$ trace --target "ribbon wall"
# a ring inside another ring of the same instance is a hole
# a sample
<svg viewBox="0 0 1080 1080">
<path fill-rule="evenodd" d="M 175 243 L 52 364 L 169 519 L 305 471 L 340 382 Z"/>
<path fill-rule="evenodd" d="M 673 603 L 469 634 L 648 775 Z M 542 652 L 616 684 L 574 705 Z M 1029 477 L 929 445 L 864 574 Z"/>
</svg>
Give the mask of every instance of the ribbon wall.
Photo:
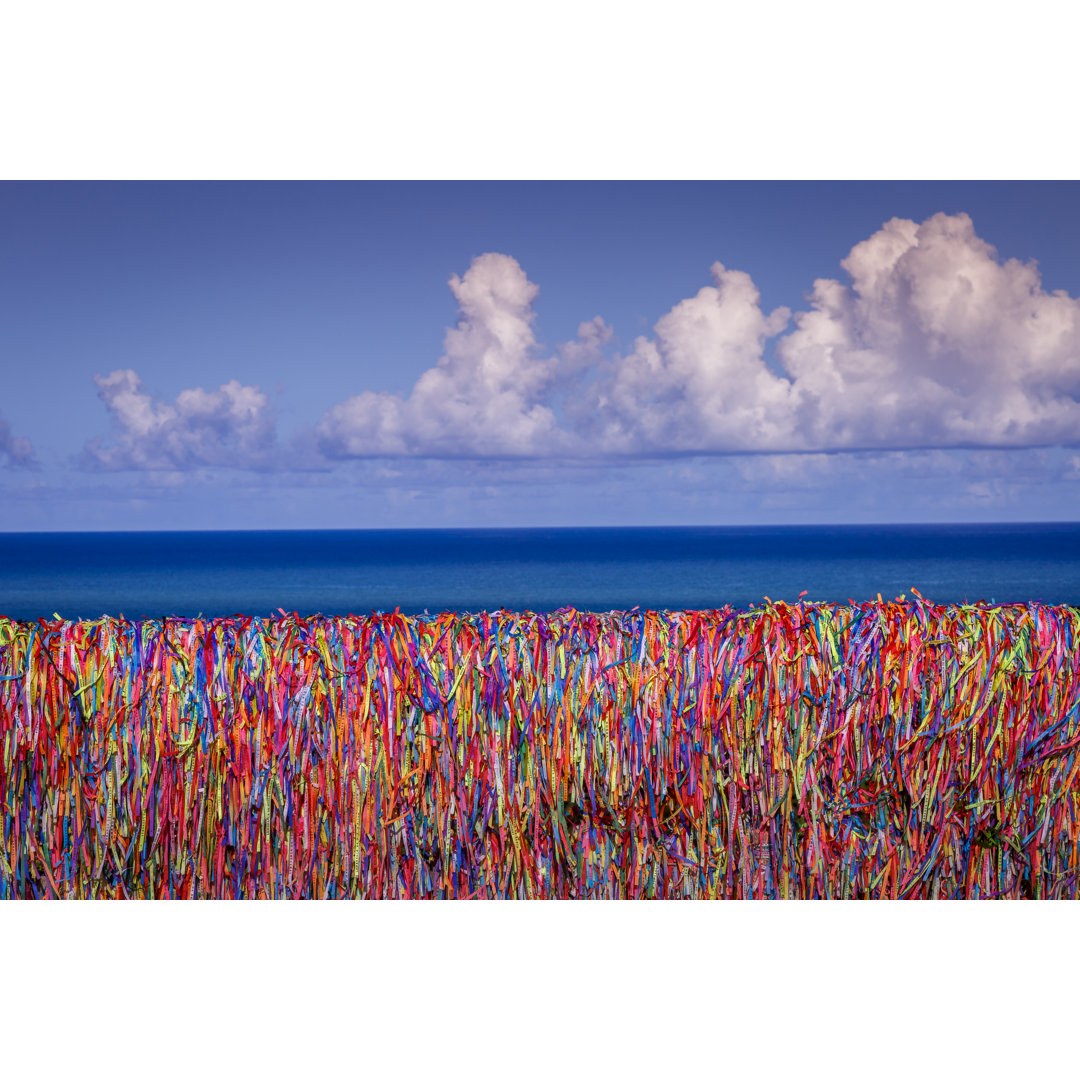
<svg viewBox="0 0 1080 1080">
<path fill-rule="evenodd" d="M 761 609 L 661 612 L 312 617 L 17 622 L 0 618 L 0 897 L 435 898 L 886 898 L 1076 897 L 1080 714 L 1080 609 L 1037 605 L 938 607 L 916 600 L 843 605 L 766 603 Z"/>
</svg>

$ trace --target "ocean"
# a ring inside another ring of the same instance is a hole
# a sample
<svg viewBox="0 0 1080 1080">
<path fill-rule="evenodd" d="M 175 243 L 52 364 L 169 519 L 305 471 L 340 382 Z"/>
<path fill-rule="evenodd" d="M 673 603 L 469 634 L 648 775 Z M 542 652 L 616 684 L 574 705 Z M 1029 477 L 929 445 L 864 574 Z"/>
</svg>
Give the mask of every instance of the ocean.
<svg viewBox="0 0 1080 1080">
<path fill-rule="evenodd" d="M 44 617 L 95 618 L 103 614 L 142 617 L 289 613 L 366 614 L 372 611 L 519 610 L 708 609 L 730 604 L 743 607 L 767 598 L 794 602 L 803 590 L 811 601 L 893 599 L 916 588 L 934 603 L 984 601 L 1080 604 L 1080 523 L 1047 524 L 478 529 L 0 534 L 0 615 L 24 619 Z"/>
</svg>

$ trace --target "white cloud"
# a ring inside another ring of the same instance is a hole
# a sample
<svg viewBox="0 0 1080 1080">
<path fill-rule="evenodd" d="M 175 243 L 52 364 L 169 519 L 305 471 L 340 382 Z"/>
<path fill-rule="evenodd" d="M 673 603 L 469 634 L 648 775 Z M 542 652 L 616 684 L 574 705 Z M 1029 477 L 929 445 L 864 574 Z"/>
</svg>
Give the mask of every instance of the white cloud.
<svg viewBox="0 0 1080 1080">
<path fill-rule="evenodd" d="M 814 282 L 808 311 L 764 311 L 750 275 L 714 263 L 713 284 L 677 304 L 623 356 L 606 357 L 612 331 L 600 317 L 581 324 L 577 340 L 542 355 L 532 329 L 537 288 L 510 256 L 489 253 L 476 259 L 464 277 L 449 280 L 462 312 L 458 325 L 447 332 L 443 357 L 419 378 L 409 397 L 367 391 L 331 409 L 316 428 L 320 447 L 329 457 L 621 457 L 969 447 L 1015 447 L 1080 443 L 1080 300 L 1043 290 L 1036 265 L 999 260 L 994 249 L 977 236 L 969 216 L 937 214 L 922 224 L 895 218 L 853 249 L 842 264 L 851 284 L 825 278 Z M 769 340 L 774 339 L 775 366 L 764 358 Z"/>
<path fill-rule="evenodd" d="M 817 280 L 811 298 L 812 310 L 795 316 L 796 330 L 776 344 L 777 355 L 794 382 L 801 404 L 799 436 L 811 445 L 827 449 L 870 447 L 1028 446 L 1080 442 L 1080 303 L 1063 292 L 1046 293 L 1034 263 L 1000 262 L 994 249 L 977 236 L 969 216 L 936 214 L 921 225 L 895 218 L 853 249 L 842 265 L 852 279 L 850 287 L 833 280 Z"/>
<path fill-rule="evenodd" d="M 201 466 L 264 467 L 269 466 L 274 445 L 274 421 L 266 396 L 255 386 L 244 386 L 233 380 L 213 391 L 197 388 L 182 390 L 172 402 L 156 401 L 142 389 L 140 378 L 132 370 L 117 370 L 106 376 L 94 376 L 99 394 L 112 416 L 116 432 L 115 441 L 91 440 L 84 449 L 84 460 L 93 467 L 114 470 L 187 470 Z"/>
<path fill-rule="evenodd" d="M 714 263 L 711 284 L 678 303 L 622 355 L 612 355 L 612 330 L 600 316 L 580 324 L 576 339 L 543 351 L 534 332 L 537 287 L 510 255 L 486 253 L 448 281 L 461 315 L 445 336 L 443 354 L 405 396 L 366 390 L 330 409 L 315 427 L 296 434 L 288 451 L 276 448 L 272 410 L 260 389 L 233 381 L 215 390 L 187 389 L 170 402 L 152 399 L 132 370 L 122 370 L 94 380 L 115 424 L 115 439 L 88 442 L 83 459 L 96 468 L 187 471 L 200 466 L 315 468 L 342 458 L 610 461 L 688 456 L 1064 446 L 1080 444 L 1080 300 L 1043 289 L 1036 264 L 1001 259 L 977 234 L 969 216 L 937 214 L 921 224 L 896 218 L 853 248 L 841 265 L 850 282 L 822 278 L 813 284 L 808 311 L 766 310 L 749 274 Z M 0 451 L 12 462 L 28 459 L 29 445 L 0 424 Z"/>
<path fill-rule="evenodd" d="M 477 257 L 463 277 L 451 276 L 449 284 L 462 312 L 458 324 L 446 332 L 443 356 L 419 378 L 408 397 L 366 391 L 331 409 L 316 428 L 320 447 L 330 457 L 415 456 L 538 456 L 567 449 L 572 440 L 560 426 L 548 400 L 565 370 L 576 369 L 603 335 L 603 323 L 583 324 L 583 340 L 553 357 L 540 355 L 532 327 L 535 315 L 531 305 L 539 290 L 510 256 L 490 253 Z"/>
<path fill-rule="evenodd" d="M 6 465 L 10 467 L 31 467 L 36 465 L 34 449 L 29 439 L 15 436 L 12 432 L 10 424 L 4 416 L 0 414 L 0 464 Z"/>
<path fill-rule="evenodd" d="M 785 328 L 791 313 L 783 307 L 766 316 L 760 306 L 760 295 L 748 274 L 716 264 L 711 268 L 715 285 L 703 288 L 694 297 L 682 301 L 656 323 L 654 338 L 638 337 L 630 354 L 617 360 L 593 386 L 575 416 L 590 444 L 603 453 L 701 453 L 792 448 L 792 438 L 799 401 L 788 379 L 773 374 L 763 360 L 765 341 Z"/>
</svg>

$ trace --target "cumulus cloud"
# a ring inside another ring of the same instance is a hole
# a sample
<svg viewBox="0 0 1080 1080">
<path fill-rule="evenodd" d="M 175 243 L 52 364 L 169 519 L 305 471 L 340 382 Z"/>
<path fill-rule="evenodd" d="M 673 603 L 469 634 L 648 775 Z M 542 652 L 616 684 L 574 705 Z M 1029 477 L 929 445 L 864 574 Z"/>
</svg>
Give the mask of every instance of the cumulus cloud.
<svg viewBox="0 0 1080 1080">
<path fill-rule="evenodd" d="M 13 434 L 8 420 L 0 413 L 0 464 L 12 467 L 32 467 L 36 465 L 34 449 L 30 440 L 24 437 L 18 437 Z"/>
<path fill-rule="evenodd" d="M 853 249 L 842 265 L 851 278 L 850 287 L 832 279 L 816 281 L 811 298 L 812 310 L 795 316 L 796 330 L 776 343 L 777 356 L 792 379 L 802 407 L 799 433 L 807 443 L 824 448 L 876 447 L 1025 446 L 1080 442 L 1080 302 L 1063 292 L 1046 293 L 1035 264 L 999 260 L 995 249 L 977 236 L 969 216 L 937 214 L 922 224 L 895 218 Z"/>
<path fill-rule="evenodd" d="M 814 283 L 807 311 L 765 310 L 750 275 L 717 262 L 712 268 L 713 284 L 677 304 L 623 355 L 607 356 L 613 331 L 599 317 L 581 325 L 577 339 L 543 355 L 533 333 L 536 287 L 513 258 L 491 252 L 476 259 L 463 277 L 449 280 L 462 312 L 458 325 L 447 332 L 444 354 L 417 382 L 409 397 L 366 392 L 333 408 L 317 427 L 319 446 L 329 457 L 408 456 L 444 457 L 589 456 L 605 457 L 841 451 L 845 450 L 1063 445 L 1080 443 L 1080 300 L 1043 289 L 1036 264 L 1000 260 L 994 248 L 977 236 L 969 216 L 937 214 L 921 224 L 896 218 L 854 247 L 841 265 L 851 282 L 823 278 Z M 771 340 L 775 363 L 765 360 Z"/>
<path fill-rule="evenodd" d="M 716 264 L 712 266 L 713 286 L 702 288 L 695 297 L 683 300 L 657 322 L 654 337 L 638 337 L 630 354 L 617 360 L 594 385 L 574 413 L 581 431 L 599 451 L 611 453 L 699 453 L 790 448 L 800 401 L 789 380 L 774 374 L 763 361 L 765 342 L 786 327 L 791 312 L 781 307 L 766 316 L 760 305 L 760 295 L 748 274 Z"/>
<path fill-rule="evenodd" d="M 559 424 L 554 405 L 566 382 L 590 365 L 611 333 L 599 318 L 582 324 L 578 340 L 560 347 L 554 355 L 542 356 L 535 339 L 533 302 L 539 292 L 513 257 L 490 252 L 476 258 L 463 276 L 452 275 L 448 284 L 460 307 L 460 321 L 446 332 L 443 354 L 435 366 L 422 373 L 408 397 L 366 391 L 332 408 L 315 429 L 322 451 L 331 457 L 416 456 L 444 457 L 537 456 L 570 451 L 576 440 Z"/>
<path fill-rule="evenodd" d="M 697 453 L 972 447 L 1017 447 L 1080 442 L 1080 303 L 1063 292 L 1046 293 L 1035 264 L 999 260 L 995 249 L 977 236 L 969 216 L 937 214 L 922 224 L 895 218 L 853 249 L 841 265 L 852 281 L 816 280 L 807 310 L 794 315 L 794 329 L 783 335 L 789 313 L 781 308 L 766 317 L 750 277 L 717 264 L 712 270 L 716 285 L 675 306 L 594 389 L 587 411 L 599 448 L 612 451 Z M 764 362 L 765 341 L 774 335 L 778 374 Z"/>
<path fill-rule="evenodd" d="M 134 371 L 126 369 L 95 377 L 98 393 L 112 416 L 116 436 L 111 442 L 95 438 L 84 447 L 84 461 L 92 467 L 110 470 L 186 470 L 202 466 L 265 467 L 270 463 L 274 444 L 274 420 L 266 396 L 255 386 L 245 386 L 234 380 L 213 391 L 197 388 L 183 390 L 172 402 L 156 400 L 143 390 L 141 381 Z"/>
<path fill-rule="evenodd" d="M 576 339 L 544 351 L 534 335 L 538 289 L 515 259 L 487 252 L 449 281 L 460 319 L 446 332 L 442 354 L 405 395 L 365 391 L 331 408 L 314 428 L 295 436 L 287 466 L 292 469 L 348 458 L 605 461 L 682 456 L 1058 446 L 1080 444 L 1080 300 L 1044 290 L 1036 264 L 1000 259 L 966 215 L 937 214 L 922 223 L 894 218 L 853 249 L 840 265 L 848 278 L 815 281 L 805 311 L 765 310 L 751 276 L 717 262 L 711 268 L 712 283 L 676 305 L 627 349 L 615 353 L 612 329 L 598 316 L 580 324 Z M 95 378 L 100 395 L 113 417 L 115 438 L 87 443 L 83 460 L 102 469 L 188 470 L 203 465 L 262 469 L 284 463 L 275 448 L 274 421 L 266 397 L 258 388 L 232 381 L 215 390 L 187 389 L 170 402 L 152 399 L 130 369 Z M 0 422 L 0 452 L 12 463 L 29 461 L 32 451 Z"/>
</svg>

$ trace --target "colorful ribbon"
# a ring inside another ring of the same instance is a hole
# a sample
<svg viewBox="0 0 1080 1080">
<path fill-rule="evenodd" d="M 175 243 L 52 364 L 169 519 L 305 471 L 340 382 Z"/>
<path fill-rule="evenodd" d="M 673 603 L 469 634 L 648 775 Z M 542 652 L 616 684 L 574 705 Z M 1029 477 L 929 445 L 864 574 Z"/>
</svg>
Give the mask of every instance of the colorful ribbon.
<svg viewBox="0 0 1080 1080">
<path fill-rule="evenodd" d="M 1035 604 L 939 606 L 916 600 L 843 605 L 770 603 L 748 611 L 586 613 L 325 617 L 0 622 L 0 897 L 458 897 L 788 898 L 1076 897 L 1080 746 L 1080 609 Z"/>
</svg>

